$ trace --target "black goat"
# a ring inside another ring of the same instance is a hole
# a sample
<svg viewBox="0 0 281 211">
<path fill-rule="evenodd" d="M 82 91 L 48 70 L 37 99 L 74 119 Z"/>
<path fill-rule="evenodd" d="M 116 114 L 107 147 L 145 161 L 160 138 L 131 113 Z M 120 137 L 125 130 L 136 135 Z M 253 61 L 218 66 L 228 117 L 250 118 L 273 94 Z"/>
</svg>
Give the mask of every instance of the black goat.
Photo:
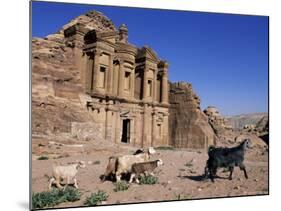
<svg viewBox="0 0 281 211">
<path fill-rule="evenodd" d="M 205 171 L 205 178 L 209 174 L 211 181 L 214 182 L 214 177 L 216 176 L 217 170 L 217 169 L 222 167 L 227 168 L 230 170 L 229 180 L 232 180 L 232 174 L 235 166 L 239 166 L 241 170 L 245 171 L 244 172 L 245 178 L 248 179 L 248 175 L 247 174 L 245 165 L 243 163 L 244 159 L 245 149 L 250 147 L 250 139 L 245 139 L 242 143 L 235 147 L 229 148 L 225 147 L 225 148 L 221 147 L 217 148 L 212 146 L 208 148 L 208 153 L 209 157 L 206 164 Z"/>
</svg>

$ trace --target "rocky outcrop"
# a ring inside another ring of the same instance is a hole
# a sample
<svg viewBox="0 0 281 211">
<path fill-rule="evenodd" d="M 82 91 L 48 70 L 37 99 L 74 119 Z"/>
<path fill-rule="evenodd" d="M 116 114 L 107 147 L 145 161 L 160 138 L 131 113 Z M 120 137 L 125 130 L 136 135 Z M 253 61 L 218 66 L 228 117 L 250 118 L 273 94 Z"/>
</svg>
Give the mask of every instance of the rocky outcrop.
<svg viewBox="0 0 281 211">
<path fill-rule="evenodd" d="M 184 82 L 179 82 L 177 83 L 170 83 L 170 87 L 169 100 L 170 104 L 169 115 L 169 125 L 170 145 L 177 147 L 190 148 L 204 148 L 211 144 L 215 144 L 216 137 L 213 130 L 208 123 L 208 119 L 200 109 L 200 100 L 199 98 L 192 89 L 192 85 Z"/>
<path fill-rule="evenodd" d="M 260 138 L 261 139 L 266 143 L 268 144 L 269 142 L 269 125 L 268 114 L 266 113 L 251 113 L 253 114 L 248 114 L 238 115 L 227 119 L 232 123 L 234 122 L 238 123 L 239 127 L 239 130 L 244 132 L 245 133 L 253 134 Z"/>
<path fill-rule="evenodd" d="M 69 28 L 76 25 L 77 24 L 83 25 L 88 31 L 93 30 L 100 32 L 106 32 L 115 31 L 117 30 L 112 21 L 102 13 L 97 11 L 93 11 L 95 10 L 91 11 L 90 11 L 85 14 L 79 16 L 75 18 L 65 25 L 62 28 L 59 32 L 60 34 L 64 34 L 64 31 Z"/>
<path fill-rule="evenodd" d="M 219 138 L 226 135 L 224 134 L 228 133 L 227 132 L 232 130 L 232 128 L 228 123 L 226 119 L 221 115 L 216 107 L 212 106 L 208 106 L 204 111 L 204 112 L 208 118 L 208 121 L 211 126 L 213 129 L 215 133 Z"/>
<path fill-rule="evenodd" d="M 269 115 L 266 113 L 250 113 L 248 114 L 243 114 L 239 115 L 231 116 L 226 117 L 229 123 L 233 128 L 242 129 L 245 127 L 251 128 L 252 126 L 256 127 L 254 126 L 264 117 Z"/>
<path fill-rule="evenodd" d="M 257 133 L 257 134 L 261 139 L 265 141 L 265 143 L 269 144 L 269 120 L 267 115 L 260 119 L 260 120 L 256 125 L 255 129 L 254 129 Z"/>
</svg>

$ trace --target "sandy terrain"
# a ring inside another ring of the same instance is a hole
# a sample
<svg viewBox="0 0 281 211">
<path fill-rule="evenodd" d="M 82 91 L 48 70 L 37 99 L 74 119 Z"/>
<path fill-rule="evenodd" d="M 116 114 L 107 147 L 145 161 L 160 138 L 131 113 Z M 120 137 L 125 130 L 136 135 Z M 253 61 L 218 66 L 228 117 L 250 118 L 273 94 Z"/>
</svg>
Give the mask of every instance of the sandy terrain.
<svg viewBox="0 0 281 211">
<path fill-rule="evenodd" d="M 154 185 L 144 185 L 132 184 L 127 191 L 113 192 L 114 187 L 113 183 L 109 181 L 102 183 L 98 177 L 104 173 L 108 161 L 108 157 L 114 155 L 130 154 L 138 148 L 122 145 L 117 145 L 110 143 L 102 143 L 80 142 L 73 140 L 70 138 L 55 139 L 51 137 L 33 137 L 33 141 L 32 146 L 33 150 L 32 155 L 32 190 L 34 193 L 48 190 L 48 179 L 46 175 L 51 175 L 52 164 L 55 162 L 63 164 L 77 160 L 84 160 L 87 164 L 86 168 L 80 169 L 77 176 L 79 189 L 82 193 L 81 200 L 73 203 L 67 203 L 58 205 L 57 207 L 65 207 L 82 206 L 87 196 L 94 192 L 101 190 L 105 191 L 109 196 L 105 204 L 130 203 L 139 202 L 169 200 L 205 198 L 263 194 L 268 194 L 268 154 L 266 150 L 251 149 L 246 153 L 245 164 L 247 168 L 249 179 L 245 179 L 243 173 L 237 168 L 235 168 L 232 181 L 226 179 L 229 173 L 222 170 L 217 174 L 220 176 L 213 184 L 210 180 L 203 180 L 202 176 L 207 158 L 207 151 L 199 150 L 180 149 L 172 150 L 157 150 L 157 153 L 152 156 L 152 160 L 160 158 L 164 161 L 164 165 L 156 169 L 156 175 L 158 178 L 158 183 Z M 67 144 L 62 146 L 47 146 L 50 140 L 60 143 Z M 48 156 L 50 160 L 37 160 L 39 156 Z M 191 165 L 184 165 L 189 162 Z M 70 146 L 74 144 L 79 146 Z"/>
</svg>

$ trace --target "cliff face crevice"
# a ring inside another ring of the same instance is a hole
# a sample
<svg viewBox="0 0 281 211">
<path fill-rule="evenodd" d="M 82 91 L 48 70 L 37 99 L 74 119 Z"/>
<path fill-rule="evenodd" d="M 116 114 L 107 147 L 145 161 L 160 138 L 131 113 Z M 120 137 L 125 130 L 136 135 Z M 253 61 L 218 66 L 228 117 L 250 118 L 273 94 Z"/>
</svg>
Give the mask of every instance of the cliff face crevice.
<svg viewBox="0 0 281 211">
<path fill-rule="evenodd" d="M 209 145 L 215 144 L 216 138 L 213 130 L 209 124 L 208 119 L 200 109 L 200 100 L 199 98 L 192 89 L 192 85 L 184 82 L 178 82 L 176 83 L 170 83 L 170 91 L 169 100 L 170 104 L 169 115 L 169 135 L 170 145 L 177 147 L 188 148 L 205 148 Z"/>
</svg>

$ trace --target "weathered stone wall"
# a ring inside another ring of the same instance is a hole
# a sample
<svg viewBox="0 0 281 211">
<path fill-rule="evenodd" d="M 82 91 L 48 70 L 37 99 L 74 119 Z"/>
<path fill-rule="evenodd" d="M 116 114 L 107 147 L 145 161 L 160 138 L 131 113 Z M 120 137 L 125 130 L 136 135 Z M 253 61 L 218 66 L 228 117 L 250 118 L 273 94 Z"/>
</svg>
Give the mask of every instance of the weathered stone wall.
<svg viewBox="0 0 281 211">
<path fill-rule="evenodd" d="M 169 141 L 170 145 L 177 147 L 192 148 L 205 148 L 209 145 L 215 144 L 215 135 L 212 129 L 208 123 L 208 119 L 207 118 L 200 109 L 200 100 L 198 96 L 193 92 L 191 84 L 183 82 L 176 83 L 170 83 L 170 87 L 169 102 L 171 106 L 169 110 Z"/>
</svg>

